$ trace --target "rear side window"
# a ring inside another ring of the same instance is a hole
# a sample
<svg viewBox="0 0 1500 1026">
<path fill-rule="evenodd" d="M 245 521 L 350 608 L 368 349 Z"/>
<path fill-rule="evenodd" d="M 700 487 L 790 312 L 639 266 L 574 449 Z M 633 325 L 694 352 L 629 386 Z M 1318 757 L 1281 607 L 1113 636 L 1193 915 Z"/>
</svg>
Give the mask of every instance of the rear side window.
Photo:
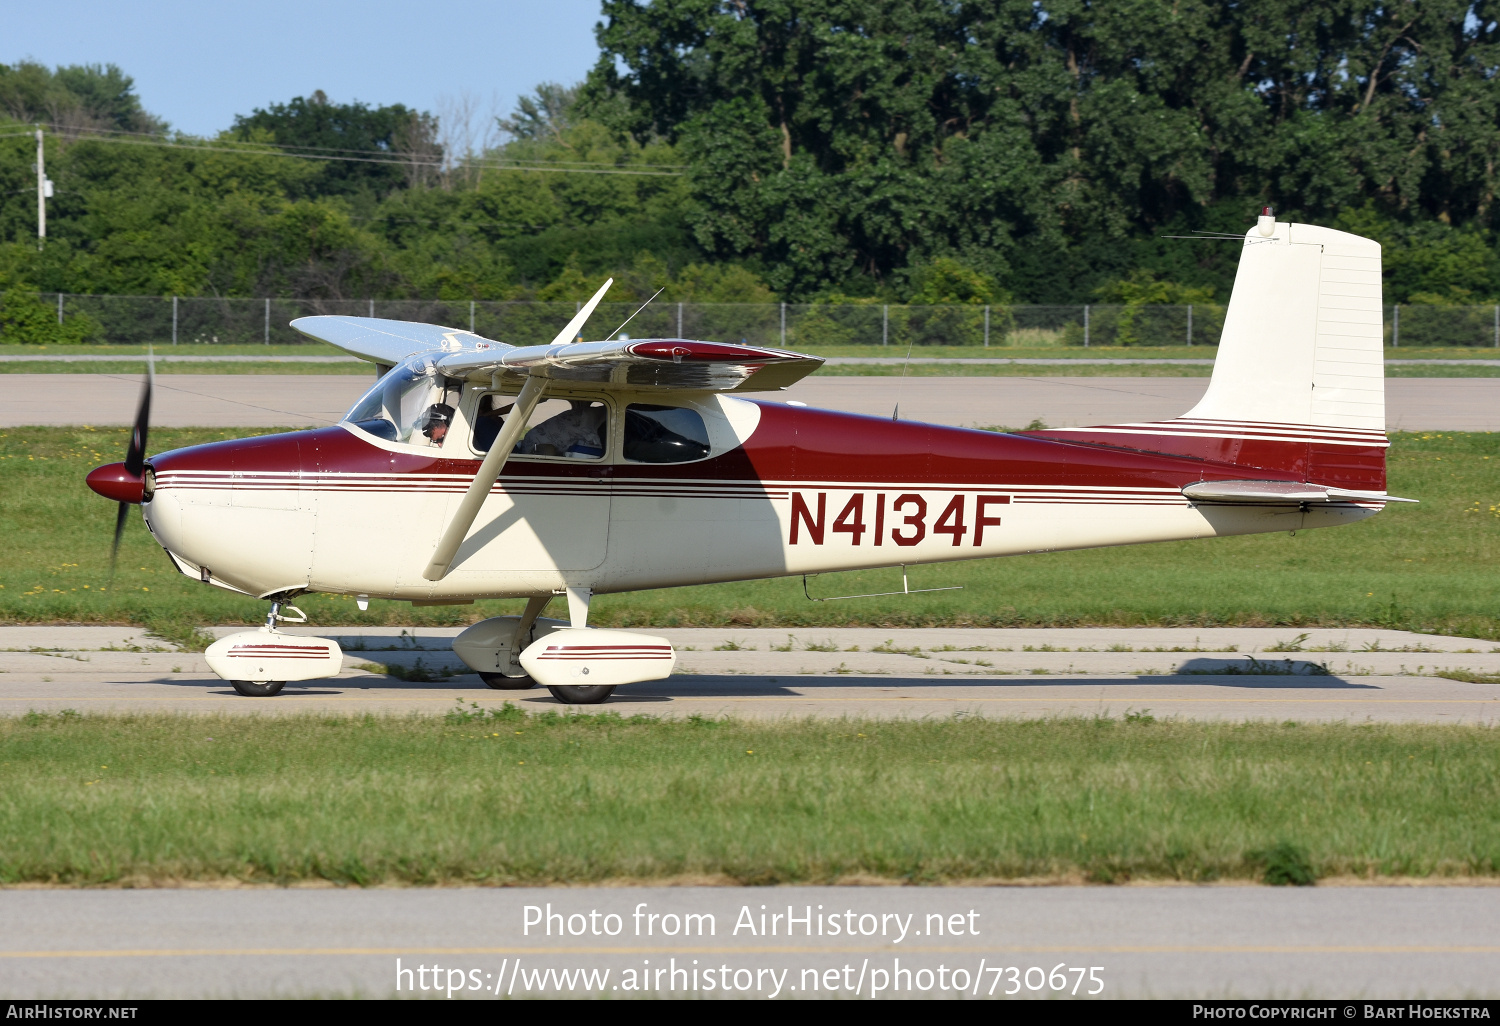
<svg viewBox="0 0 1500 1026">
<path fill-rule="evenodd" d="M 643 404 L 632 404 L 627 407 L 625 416 L 623 456 L 632 462 L 663 464 L 689 462 L 707 457 L 711 449 L 705 424 L 700 414 L 688 408 Z"/>
</svg>

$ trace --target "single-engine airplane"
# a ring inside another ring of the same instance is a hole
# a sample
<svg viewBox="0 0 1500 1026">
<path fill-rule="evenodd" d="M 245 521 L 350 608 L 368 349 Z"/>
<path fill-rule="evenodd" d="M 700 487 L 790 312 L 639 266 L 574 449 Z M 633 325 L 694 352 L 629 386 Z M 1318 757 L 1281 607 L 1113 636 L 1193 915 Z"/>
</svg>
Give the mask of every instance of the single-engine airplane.
<svg viewBox="0 0 1500 1026">
<path fill-rule="evenodd" d="M 602 703 L 617 686 L 669 676 L 676 654 L 663 637 L 586 626 L 591 595 L 633 590 L 1092 547 L 1334 526 L 1369 518 L 1395 498 L 1386 494 L 1380 245 L 1319 226 L 1276 221 L 1267 208 L 1247 233 L 1209 387 L 1192 411 L 1171 421 L 998 433 L 838 413 L 743 396 L 782 389 L 821 366 L 817 357 L 761 347 L 682 339 L 574 342 L 611 283 L 606 283 L 549 345 L 516 347 L 455 328 L 363 317 L 313 316 L 291 322 L 296 330 L 377 364 L 378 380 L 337 426 L 188 447 L 146 458 L 149 378 L 125 462 L 96 468 L 87 479 L 93 490 L 120 503 L 116 548 L 129 504 L 140 504 L 148 529 L 182 574 L 271 603 L 265 627 L 220 639 L 206 653 L 211 667 L 245 696 L 274 696 L 285 683 L 337 675 L 343 656 L 334 640 L 287 634 L 277 624 L 306 621 L 289 601 L 310 591 L 442 605 L 499 597 L 526 598 L 524 613 L 480 621 L 454 639 L 454 652 L 493 688 L 520 689 L 543 684 L 563 703 Z M 557 596 L 566 596 L 567 620 L 540 616 Z"/>
</svg>

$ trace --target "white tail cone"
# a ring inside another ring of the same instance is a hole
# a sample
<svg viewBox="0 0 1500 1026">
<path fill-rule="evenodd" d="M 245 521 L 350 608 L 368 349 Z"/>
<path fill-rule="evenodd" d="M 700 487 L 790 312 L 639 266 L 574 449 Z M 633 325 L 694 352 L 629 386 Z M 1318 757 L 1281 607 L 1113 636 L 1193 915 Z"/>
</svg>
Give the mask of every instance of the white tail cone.
<svg viewBox="0 0 1500 1026">
<path fill-rule="evenodd" d="M 520 663 L 534 680 L 545 686 L 615 686 L 669 677 L 675 664 L 675 653 L 669 641 L 663 638 L 621 631 L 587 628 L 570 628 L 556 631 L 534 642 L 521 654 Z"/>
</svg>

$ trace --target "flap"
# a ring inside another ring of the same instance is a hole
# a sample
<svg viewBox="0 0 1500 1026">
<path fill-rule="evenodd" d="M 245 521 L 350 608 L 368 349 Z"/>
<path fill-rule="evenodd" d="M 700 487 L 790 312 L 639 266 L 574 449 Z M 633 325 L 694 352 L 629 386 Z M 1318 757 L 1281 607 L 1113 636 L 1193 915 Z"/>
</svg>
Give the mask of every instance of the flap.
<svg viewBox="0 0 1500 1026">
<path fill-rule="evenodd" d="M 648 339 L 644 340 L 578 343 L 569 345 L 481 348 L 453 353 L 436 360 L 439 371 L 450 376 L 486 379 L 494 374 L 545 377 L 559 381 L 642 390 L 656 389 L 731 392 L 781 390 L 822 366 L 823 359 L 798 353 L 749 346 L 676 339 Z"/>
<path fill-rule="evenodd" d="M 1366 502 L 1416 502 L 1420 500 L 1395 497 L 1381 492 L 1358 491 L 1308 483 L 1266 480 L 1261 480 L 1200 482 L 1183 487 L 1181 492 L 1193 501 L 1210 502 L 1258 504 L 1288 504 Z"/>
<path fill-rule="evenodd" d="M 424 323 L 365 317 L 324 315 L 299 318 L 291 321 L 291 327 L 310 337 L 327 343 L 360 358 L 383 364 L 396 365 L 414 354 L 438 350 L 454 351 L 481 343 L 491 347 L 511 348 L 485 339 L 466 330 Z"/>
</svg>

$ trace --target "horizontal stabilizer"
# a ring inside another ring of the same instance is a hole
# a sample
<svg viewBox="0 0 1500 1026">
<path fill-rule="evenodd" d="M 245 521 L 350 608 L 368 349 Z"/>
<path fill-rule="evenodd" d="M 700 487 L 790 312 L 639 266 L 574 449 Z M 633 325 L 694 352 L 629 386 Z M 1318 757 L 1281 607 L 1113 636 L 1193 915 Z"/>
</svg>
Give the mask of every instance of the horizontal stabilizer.
<svg viewBox="0 0 1500 1026">
<path fill-rule="evenodd" d="M 1281 504 L 1375 502 L 1416 502 L 1420 500 L 1393 497 L 1382 492 L 1358 491 L 1307 483 L 1267 480 L 1200 482 L 1186 486 L 1181 490 L 1187 498 L 1196 502 L 1254 504 Z"/>
<path fill-rule="evenodd" d="M 539 376 L 561 382 L 632 389 L 665 389 L 726 392 L 770 391 L 785 388 L 823 365 L 821 358 L 785 351 L 743 345 L 676 339 L 626 340 L 455 352 L 436 360 L 439 371 L 450 376 L 488 379 L 494 373 Z"/>
</svg>

